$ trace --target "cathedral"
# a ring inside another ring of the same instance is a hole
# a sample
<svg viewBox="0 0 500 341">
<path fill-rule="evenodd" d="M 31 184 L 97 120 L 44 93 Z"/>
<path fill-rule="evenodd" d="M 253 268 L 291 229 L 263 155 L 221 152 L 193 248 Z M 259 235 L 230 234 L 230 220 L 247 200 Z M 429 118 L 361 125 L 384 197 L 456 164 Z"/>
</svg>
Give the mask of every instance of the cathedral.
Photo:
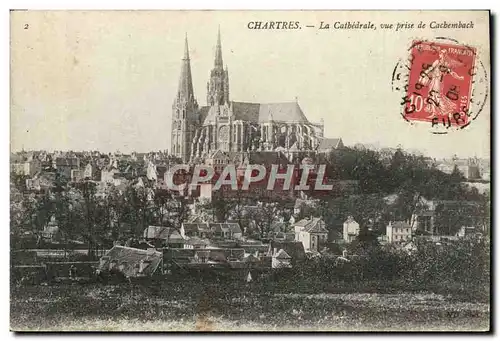
<svg viewBox="0 0 500 341">
<path fill-rule="evenodd" d="M 197 160 L 203 160 L 216 151 L 230 152 L 273 151 L 277 150 L 293 152 L 315 150 L 320 144 L 323 138 L 324 128 L 323 123 L 313 123 L 308 121 L 297 101 L 277 103 L 256 103 L 232 101 L 230 97 L 229 76 L 228 68 L 223 65 L 221 38 L 219 29 L 217 39 L 213 69 L 211 70 L 207 84 L 206 106 L 199 106 L 194 94 L 187 36 L 185 42 L 185 46 L 177 94 L 172 107 L 172 118 L 171 153 L 185 162 Z"/>
</svg>

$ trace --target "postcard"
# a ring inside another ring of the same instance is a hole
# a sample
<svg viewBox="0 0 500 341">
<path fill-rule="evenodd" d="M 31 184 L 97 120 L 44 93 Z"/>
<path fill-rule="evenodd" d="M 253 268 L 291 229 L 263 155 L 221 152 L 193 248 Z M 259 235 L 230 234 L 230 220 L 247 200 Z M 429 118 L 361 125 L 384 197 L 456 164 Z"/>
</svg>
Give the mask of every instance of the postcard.
<svg viewBox="0 0 500 341">
<path fill-rule="evenodd" d="M 242 331 L 333 332 L 368 331 L 490 331 L 491 124 L 490 12 L 486 11 L 260 11 L 182 10 L 73 11 L 12 10 L 10 16 L 11 95 L 10 184 L 10 325 L 12 331 L 182 331 L 195 332 Z"/>
</svg>

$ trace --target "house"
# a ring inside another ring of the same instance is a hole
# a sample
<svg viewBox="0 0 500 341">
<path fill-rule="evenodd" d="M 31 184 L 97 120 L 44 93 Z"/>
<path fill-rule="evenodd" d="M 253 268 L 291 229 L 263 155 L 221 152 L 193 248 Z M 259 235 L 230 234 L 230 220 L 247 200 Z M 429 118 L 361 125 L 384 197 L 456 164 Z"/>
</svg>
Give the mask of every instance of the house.
<svg viewBox="0 0 500 341">
<path fill-rule="evenodd" d="M 164 183 L 165 174 L 167 171 L 169 167 L 169 165 L 161 165 L 157 164 L 152 161 L 149 161 L 147 167 L 146 171 L 146 175 L 147 179 L 154 182 L 155 183 L 159 182 Z"/>
<path fill-rule="evenodd" d="M 37 158 L 31 156 L 23 160 L 19 161 L 15 160 L 11 165 L 11 172 L 16 174 L 21 175 L 32 177 L 37 173 L 41 171 L 42 167 L 41 161 Z M 20 158 L 23 159 L 25 158 Z"/>
<path fill-rule="evenodd" d="M 466 224 L 474 225 L 480 229 L 485 229 L 481 222 L 482 220 L 480 216 L 478 216 L 478 203 L 474 201 L 458 200 L 428 200 L 422 199 L 425 209 L 419 211 L 412 215 L 410 223 L 413 229 L 427 234 L 436 235 L 449 235 L 451 231 L 455 231 L 458 227 L 451 219 L 443 222 L 442 218 L 440 224 L 437 224 L 438 218 L 444 215 L 451 216 L 456 212 L 467 213 L 469 221 L 463 223 Z"/>
<path fill-rule="evenodd" d="M 443 160 L 437 163 L 437 169 L 447 174 L 451 174 L 456 166 L 458 170 L 461 174 L 466 180 L 477 180 L 481 178 L 481 170 L 477 159 L 459 159 L 455 158 L 450 160 Z"/>
<path fill-rule="evenodd" d="M 456 235 L 459 237 L 463 238 L 467 238 L 472 237 L 476 235 L 476 228 L 472 226 L 473 227 L 467 226 L 462 226 Z"/>
<path fill-rule="evenodd" d="M 302 261 L 306 259 L 306 255 L 303 243 L 296 241 L 278 241 L 272 240 L 269 245 L 267 255 L 271 257 L 275 254 L 274 250 L 278 251 L 282 248 L 291 258 L 291 264 Z"/>
<path fill-rule="evenodd" d="M 98 171 L 98 169 L 95 164 L 89 163 L 85 166 L 83 173 L 83 178 L 89 180 L 93 180 L 97 179 Z"/>
<path fill-rule="evenodd" d="M 146 250 L 116 245 L 106 253 L 100 260 L 98 270 L 102 272 L 118 272 L 129 278 L 133 278 L 150 277 L 156 272 L 163 259 L 162 253 L 151 249 Z"/>
<path fill-rule="evenodd" d="M 287 252 L 282 249 L 277 250 L 277 248 L 275 248 L 273 252 L 272 259 L 272 268 L 291 268 L 292 266 L 291 262 L 292 258 Z"/>
<path fill-rule="evenodd" d="M 416 230 L 432 234 L 436 234 L 435 225 L 435 210 L 433 209 L 431 210 L 422 210 L 421 212 L 415 213 L 412 217 L 412 227 Z"/>
<path fill-rule="evenodd" d="M 180 231 L 181 236 L 186 239 L 193 237 L 208 238 L 212 236 L 212 232 L 209 227 L 209 223 L 182 223 Z"/>
<path fill-rule="evenodd" d="M 360 227 L 358 223 L 356 222 L 352 216 L 349 216 L 345 222 L 343 224 L 343 238 L 344 242 L 349 243 L 350 243 L 355 240 L 358 235 L 359 235 Z"/>
<path fill-rule="evenodd" d="M 206 165 L 212 167 L 216 173 L 220 173 L 228 163 L 229 163 L 230 159 L 229 155 L 225 153 L 220 150 L 215 150 L 207 159 L 206 157 L 205 163 Z"/>
<path fill-rule="evenodd" d="M 396 221 L 394 222 L 389 222 L 386 228 L 387 241 L 390 243 L 400 243 L 410 241 L 412 238 L 412 229 L 409 223 L 402 221 Z"/>
<path fill-rule="evenodd" d="M 321 138 L 318 145 L 316 149 L 318 153 L 328 153 L 335 149 L 340 149 L 345 147 L 341 138 Z"/>
<path fill-rule="evenodd" d="M 309 219 L 303 219 L 298 222 L 294 223 L 295 240 L 303 243 L 305 251 L 319 251 L 319 243 L 326 243 L 327 241 L 328 231 L 325 227 L 324 221 L 320 218 L 311 218 Z"/>
<path fill-rule="evenodd" d="M 26 186 L 27 190 L 36 191 L 40 192 L 41 191 L 46 191 L 54 187 L 55 185 L 56 175 L 55 173 L 47 172 L 40 172 L 42 173 L 38 173 L 31 179 L 26 179 Z"/>
<path fill-rule="evenodd" d="M 173 228 L 161 226 L 149 226 L 144 230 L 143 237 L 157 247 L 160 247 L 165 245 L 171 247 L 183 248 L 185 240 L 177 230 Z"/>
<path fill-rule="evenodd" d="M 465 166 L 458 166 L 459 170 L 462 174 L 467 180 L 476 180 L 481 179 L 480 170 L 478 165 L 472 163 Z"/>
<path fill-rule="evenodd" d="M 196 237 L 191 237 L 185 241 L 184 246 L 185 249 L 203 249 L 207 248 L 210 244 L 210 242 L 206 240 Z"/>
<path fill-rule="evenodd" d="M 70 174 L 70 181 L 73 182 L 79 182 L 83 180 L 84 178 L 84 171 L 83 171 L 79 169 L 71 169 Z"/>
<path fill-rule="evenodd" d="M 78 169 L 80 169 L 80 159 L 76 157 L 57 157 L 55 160 L 55 167 L 58 174 L 68 179 L 71 179 L 71 170 Z"/>
<path fill-rule="evenodd" d="M 238 223 L 210 223 L 209 226 L 213 236 L 215 237 L 227 239 L 241 239 L 242 237 L 242 231 Z"/>
<path fill-rule="evenodd" d="M 154 181 L 156 181 L 158 175 L 156 169 L 156 165 L 151 161 L 149 161 L 147 167 L 146 176 L 149 180 Z"/>
<path fill-rule="evenodd" d="M 112 183 L 114 183 L 115 179 L 115 174 L 118 174 L 119 172 L 118 168 L 113 164 L 105 167 L 101 170 L 101 182 Z"/>
</svg>

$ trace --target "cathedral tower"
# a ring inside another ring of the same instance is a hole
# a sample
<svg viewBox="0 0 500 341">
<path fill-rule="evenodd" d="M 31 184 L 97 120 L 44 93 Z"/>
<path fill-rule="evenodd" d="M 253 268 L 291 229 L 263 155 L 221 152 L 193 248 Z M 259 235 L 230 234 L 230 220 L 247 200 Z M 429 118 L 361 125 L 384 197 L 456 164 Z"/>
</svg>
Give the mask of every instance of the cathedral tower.
<svg viewBox="0 0 500 341">
<path fill-rule="evenodd" d="M 219 27 L 216 49 L 215 54 L 214 67 L 211 71 L 209 80 L 207 83 L 207 106 L 224 105 L 225 103 L 229 103 L 229 83 L 228 72 L 227 67 L 224 71 L 222 56 L 222 52 L 220 32 L 220 28 Z"/>
<path fill-rule="evenodd" d="M 179 82 L 177 94 L 172 107 L 172 122 L 171 153 L 175 156 L 180 158 L 185 162 L 189 161 L 191 150 L 191 144 L 197 125 L 198 105 L 194 95 L 193 85 L 191 71 L 187 35 L 185 41 L 185 45 L 184 56 L 182 60 L 181 72 Z"/>
</svg>

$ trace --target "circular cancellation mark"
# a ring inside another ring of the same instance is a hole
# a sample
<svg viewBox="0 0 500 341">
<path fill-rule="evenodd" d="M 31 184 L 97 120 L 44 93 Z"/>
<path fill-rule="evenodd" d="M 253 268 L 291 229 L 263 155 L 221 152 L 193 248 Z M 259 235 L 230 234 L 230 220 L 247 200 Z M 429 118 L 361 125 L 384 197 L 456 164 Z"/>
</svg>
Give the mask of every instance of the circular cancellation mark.
<svg viewBox="0 0 500 341">
<path fill-rule="evenodd" d="M 418 40 L 413 41 L 407 52 L 407 57 L 398 61 L 393 71 L 392 78 L 392 89 L 400 94 L 401 115 L 403 119 L 410 123 L 428 124 L 431 132 L 435 134 L 445 134 L 451 129 L 463 129 L 471 124 L 479 115 L 483 109 L 488 97 L 489 86 L 487 72 L 476 48 L 461 44 L 457 41 L 449 38 L 437 37 L 434 41 Z"/>
</svg>

